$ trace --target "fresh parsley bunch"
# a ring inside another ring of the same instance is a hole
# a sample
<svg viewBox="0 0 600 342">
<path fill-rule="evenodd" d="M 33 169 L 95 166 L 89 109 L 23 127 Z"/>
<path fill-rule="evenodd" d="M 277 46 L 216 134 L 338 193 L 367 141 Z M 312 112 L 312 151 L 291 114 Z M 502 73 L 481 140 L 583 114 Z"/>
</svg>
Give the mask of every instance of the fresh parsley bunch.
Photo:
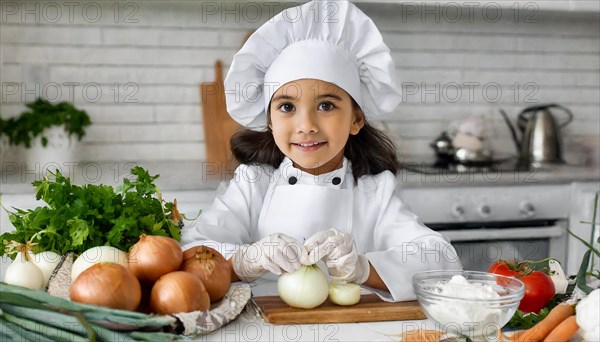
<svg viewBox="0 0 600 342">
<path fill-rule="evenodd" d="M 22 243 L 30 242 L 37 243 L 35 252 L 44 251 L 51 251 L 61 254 L 72 251 L 79 254 L 94 246 L 108 245 L 126 251 L 139 240 L 140 234 L 168 236 L 179 241 L 180 235 L 180 228 L 176 219 L 180 215 L 172 202 L 163 202 L 158 187 L 153 183 L 160 175 L 151 176 L 143 167 L 135 167 L 130 170 L 132 175 L 136 176 L 136 180 L 124 179 L 123 183 L 115 190 L 112 186 L 88 184 L 82 185 L 74 185 L 57 170 L 53 175 L 55 179 L 51 180 L 46 177 L 42 180 L 33 182 L 36 192 L 36 199 L 45 201 L 48 205 L 28 210 L 17 209 L 13 212 L 8 212 L 10 221 L 17 229 L 0 235 L 0 241 L 16 241 Z M 5 243 L 0 243 L 0 255 L 6 254 Z"/>
</svg>

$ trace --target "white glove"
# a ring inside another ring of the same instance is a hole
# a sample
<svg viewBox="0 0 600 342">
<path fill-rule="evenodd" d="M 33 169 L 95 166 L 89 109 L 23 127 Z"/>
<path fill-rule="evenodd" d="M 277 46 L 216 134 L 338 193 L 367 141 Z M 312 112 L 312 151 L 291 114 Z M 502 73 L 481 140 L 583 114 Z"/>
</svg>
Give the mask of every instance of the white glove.
<svg viewBox="0 0 600 342">
<path fill-rule="evenodd" d="M 308 253 L 304 247 L 295 239 L 284 234 L 279 233 L 275 233 L 264 238 L 253 244 L 241 246 L 236 252 L 233 257 L 232 264 L 235 272 L 241 280 L 249 282 L 263 275 L 268 271 L 273 273 L 279 275 L 285 272 L 293 272 L 302 266 L 306 261 L 308 257 Z"/>
<path fill-rule="evenodd" d="M 362 284 L 367 280 L 370 272 L 369 262 L 365 255 L 359 254 L 353 239 L 351 235 L 344 233 L 332 228 L 328 230 L 317 233 L 305 241 L 304 245 L 309 252 L 308 257 L 309 263 L 314 264 L 320 260 L 324 261 L 328 269 L 328 272 L 333 281 L 350 282 Z"/>
</svg>

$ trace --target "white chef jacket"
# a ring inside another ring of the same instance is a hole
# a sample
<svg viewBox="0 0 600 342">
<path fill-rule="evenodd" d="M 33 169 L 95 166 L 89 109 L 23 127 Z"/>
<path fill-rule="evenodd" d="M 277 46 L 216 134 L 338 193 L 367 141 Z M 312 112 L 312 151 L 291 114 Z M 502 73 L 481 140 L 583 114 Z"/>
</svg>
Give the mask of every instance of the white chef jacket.
<svg viewBox="0 0 600 342">
<path fill-rule="evenodd" d="M 181 243 L 184 249 L 199 245 L 208 245 L 222 253 L 228 260 L 240 245 L 253 243 L 273 233 L 283 233 L 295 238 L 301 243 L 318 231 L 334 228 L 353 236 L 359 253 L 364 253 L 388 288 L 390 292 L 369 288 L 385 301 L 397 301 L 412 300 L 416 298 L 412 285 L 412 276 L 417 272 L 436 269 L 461 269 L 462 265 L 454 249 L 442 235 L 425 226 L 401 199 L 398 193 L 396 176 L 388 170 L 376 175 L 361 176 L 355 185 L 350 162 L 344 158 L 343 167 L 329 173 L 316 176 L 294 168 L 290 159 L 286 157 L 278 169 L 264 165 L 239 165 L 228 186 L 220 187 L 213 205 L 203 212 L 193 224 L 182 228 Z"/>
</svg>

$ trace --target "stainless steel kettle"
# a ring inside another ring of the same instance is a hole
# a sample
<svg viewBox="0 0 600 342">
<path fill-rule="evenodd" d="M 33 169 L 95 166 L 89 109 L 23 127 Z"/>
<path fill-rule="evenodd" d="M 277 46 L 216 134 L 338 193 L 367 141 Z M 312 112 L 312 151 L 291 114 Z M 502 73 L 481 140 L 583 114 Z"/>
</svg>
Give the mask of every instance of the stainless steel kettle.
<svg viewBox="0 0 600 342">
<path fill-rule="evenodd" d="M 562 156 L 562 146 L 560 129 L 570 123 L 573 118 L 572 112 L 566 108 L 557 104 L 550 104 L 546 105 L 536 106 L 526 108 L 518 115 L 517 126 L 521 133 L 521 139 L 519 140 L 515 129 L 507 115 L 502 109 L 500 111 L 511 131 L 519 157 L 519 162 L 523 165 L 554 163 L 564 163 Z M 553 109 L 558 109 L 566 115 L 566 120 L 558 125 L 553 113 Z"/>
</svg>

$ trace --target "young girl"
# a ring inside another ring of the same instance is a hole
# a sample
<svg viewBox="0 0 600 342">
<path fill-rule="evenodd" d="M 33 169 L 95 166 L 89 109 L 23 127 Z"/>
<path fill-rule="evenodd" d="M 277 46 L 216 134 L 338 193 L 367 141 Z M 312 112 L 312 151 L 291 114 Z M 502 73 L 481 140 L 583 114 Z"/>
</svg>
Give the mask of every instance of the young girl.
<svg viewBox="0 0 600 342">
<path fill-rule="evenodd" d="M 460 269 L 461 265 L 453 248 L 442 236 L 423 225 L 398 196 L 396 177 L 398 163 L 393 144 L 385 134 L 369 125 L 367 120 L 392 111 L 401 100 L 395 80 L 394 64 L 378 30 L 371 20 L 351 3 L 341 1 L 325 2 L 315 1 L 284 11 L 258 29 L 235 56 L 225 81 L 227 108 L 232 117 L 247 128 L 232 137 L 232 151 L 240 164 L 226 189 L 218 194 L 211 208 L 203 212 L 195 226 L 182 230 L 183 249 L 202 244 L 216 248 L 229 259 L 233 280 L 251 281 L 270 272 L 277 275 L 322 261 L 332 279 L 366 285 L 388 302 L 415 299 L 411 283 L 413 273 L 431 269 Z"/>
</svg>

